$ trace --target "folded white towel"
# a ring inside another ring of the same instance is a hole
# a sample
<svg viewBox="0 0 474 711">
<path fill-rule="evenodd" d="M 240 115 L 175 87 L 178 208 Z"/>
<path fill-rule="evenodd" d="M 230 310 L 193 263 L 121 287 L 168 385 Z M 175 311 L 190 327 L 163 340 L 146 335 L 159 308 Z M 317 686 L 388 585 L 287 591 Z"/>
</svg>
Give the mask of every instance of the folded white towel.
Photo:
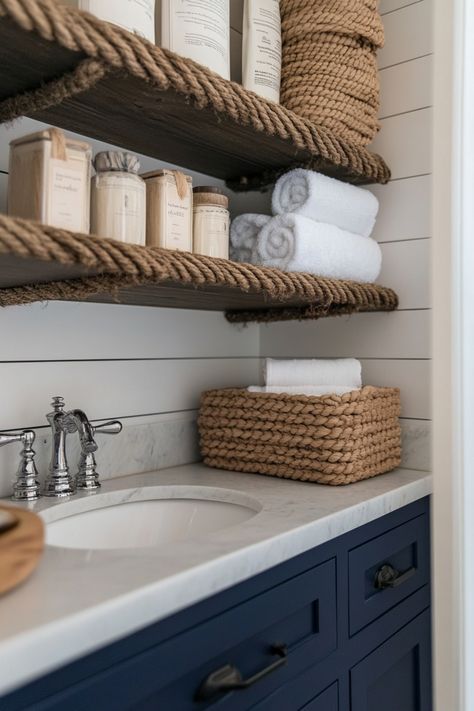
<svg viewBox="0 0 474 711">
<path fill-rule="evenodd" d="M 259 263 L 269 267 L 274 267 L 291 272 L 306 272 L 321 276 L 367 282 L 373 282 L 380 274 L 382 257 L 380 248 L 377 242 L 371 238 L 344 231 L 335 226 L 316 222 L 300 215 L 289 214 L 275 217 L 262 228 L 258 236 L 256 253 Z"/>
<path fill-rule="evenodd" d="M 372 233 L 379 206 L 377 198 L 368 190 L 354 186 L 309 170 L 295 169 L 282 176 L 276 183 L 272 199 L 272 208 L 275 215 L 290 213 L 296 213 L 320 222 L 332 224 L 342 229 L 367 237 Z"/>
<path fill-rule="evenodd" d="M 361 362 L 354 358 L 328 359 L 279 359 L 267 358 L 264 362 L 264 382 L 267 387 L 274 386 L 329 386 L 333 387 L 343 385 L 355 389 L 360 388 L 362 384 L 361 367 Z"/>
<path fill-rule="evenodd" d="M 248 392 L 297 395 L 301 394 L 303 395 L 320 397 L 330 395 L 340 395 L 360 389 L 352 386 L 329 385 L 325 386 L 317 386 L 301 385 L 299 386 L 252 386 L 248 387 Z"/>
<path fill-rule="evenodd" d="M 256 240 L 261 228 L 270 221 L 271 217 L 267 215 L 249 213 L 240 215 L 233 220 L 231 224 L 230 235 L 230 256 L 232 260 L 244 262 L 255 263 L 256 253 L 255 255 Z"/>
</svg>

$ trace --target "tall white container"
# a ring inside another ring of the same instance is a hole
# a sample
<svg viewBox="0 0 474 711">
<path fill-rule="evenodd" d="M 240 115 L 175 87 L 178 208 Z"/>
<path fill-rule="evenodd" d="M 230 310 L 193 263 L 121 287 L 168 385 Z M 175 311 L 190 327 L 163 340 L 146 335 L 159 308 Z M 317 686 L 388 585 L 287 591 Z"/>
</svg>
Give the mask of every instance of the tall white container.
<svg viewBox="0 0 474 711">
<path fill-rule="evenodd" d="M 242 64 L 243 84 L 245 88 L 251 90 L 265 98 L 278 103 L 280 99 L 281 65 L 282 52 L 280 4 L 279 0 L 245 0 L 243 26 L 243 45 Z"/>
<path fill-rule="evenodd" d="M 137 34 L 155 43 L 155 0 L 62 0 L 67 4 L 88 12 L 103 20 L 121 27 Z"/>
<path fill-rule="evenodd" d="M 161 43 L 163 47 L 206 66 L 226 79 L 230 79 L 230 23 L 229 0 L 162 0 L 161 29 Z"/>
</svg>

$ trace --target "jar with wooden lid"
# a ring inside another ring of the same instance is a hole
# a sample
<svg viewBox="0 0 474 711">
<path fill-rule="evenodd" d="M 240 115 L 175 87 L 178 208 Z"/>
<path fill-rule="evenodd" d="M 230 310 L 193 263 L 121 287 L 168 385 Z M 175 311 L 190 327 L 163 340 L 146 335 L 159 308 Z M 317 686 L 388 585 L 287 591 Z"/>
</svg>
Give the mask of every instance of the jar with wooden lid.
<svg viewBox="0 0 474 711">
<path fill-rule="evenodd" d="M 144 181 L 138 174 L 140 167 L 139 159 L 130 153 L 119 151 L 105 151 L 97 154 L 94 160 L 94 166 L 96 173 L 92 180 L 91 201 L 91 231 L 101 237 L 113 239 L 132 244 L 145 245 L 146 205 L 146 189 Z"/>
<path fill-rule="evenodd" d="M 211 186 L 194 187 L 193 196 L 193 249 L 194 253 L 212 257 L 229 259 L 229 225 L 230 221 L 228 207 L 228 198 L 219 188 Z"/>
<path fill-rule="evenodd" d="M 44 224 L 76 232 L 88 233 L 90 218 L 90 192 L 91 148 L 88 143 L 67 137 L 61 129 L 51 128 L 16 139 L 10 143 L 10 158 L 8 187 L 7 210 L 10 215 L 38 221 Z"/>
<path fill-rule="evenodd" d="M 146 234 L 147 245 L 176 250 L 192 252 L 192 208 L 193 204 L 192 177 L 175 170 L 164 169 L 151 172 L 142 175 L 146 185 L 147 203 Z"/>
</svg>

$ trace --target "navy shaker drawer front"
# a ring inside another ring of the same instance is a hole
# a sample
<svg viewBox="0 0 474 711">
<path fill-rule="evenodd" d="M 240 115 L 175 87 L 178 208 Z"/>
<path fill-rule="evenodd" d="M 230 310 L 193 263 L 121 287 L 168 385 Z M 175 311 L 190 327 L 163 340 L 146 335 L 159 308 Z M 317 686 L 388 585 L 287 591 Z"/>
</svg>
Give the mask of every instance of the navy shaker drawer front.
<svg viewBox="0 0 474 711">
<path fill-rule="evenodd" d="M 304 706 L 300 711 L 338 711 L 338 697 L 337 684 L 335 684 Z"/>
<path fill-rule="evenodd" d="M 431 690 L 430 618 L 430 611 L 425 611 L 351 670 L 351 711 L 425 711 L 432 711 Z"/>
<path fill-rule="evenodd" d="M 422 515 L 350 551 L 349 551 L 349 634 L 353 635 L 429 582 L 429 520 L 426 515 Z"/>
<path fill-rule="evenodd" d="M 328 655 L 336 646 L 336 564 L 332 559 L 226 611 L 108 670 L 50 697 L 35 707 L 35 711 L 86 711 L 112 708 L 116 711 L 144 711 L 159 708 L 175 711 L 212 708 L 243 711 L 302 670 Z M 206 677 L 228 665 L 235 667 L 244 679 L 250 678 L 277 660 L 271 645 L 285 645 L 287 656 L 284 664 L 245 689 L 216 694 L 204 700 L 197 700 L 197 693 Z"/>
</svg>

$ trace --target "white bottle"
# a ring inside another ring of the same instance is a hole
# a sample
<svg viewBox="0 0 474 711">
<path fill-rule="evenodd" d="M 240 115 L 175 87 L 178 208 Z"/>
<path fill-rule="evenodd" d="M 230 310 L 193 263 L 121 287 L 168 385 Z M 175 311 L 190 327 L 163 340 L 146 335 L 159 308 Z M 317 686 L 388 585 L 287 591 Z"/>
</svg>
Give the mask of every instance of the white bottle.
<svg viewBox="0 0 474 711">
<path fill-rule="evenodd" d="M 155 43 L 155 0 L 63 0 L 69 5 L 74 6 L 81 10 L 88 12 L 103 20 L 121 27 L 137 34 Z"/>
<path fill-rule="evenodd" d="M 205 66 L 217 73 L 226 79 L 230 79 L 230 23 L 229 0 L 162 0 L 161 46 Z"/>
<path fill-rule="evenodd" d="M 113 239 L 132 244 L 145 245 L 146 215 L 146 184 L 138 174 L 140 164 L 137 157 L 128 153 L 119 151 L 106 151 L 97 154 L 94 160 L 96 175 L 92 178 L 91 201 L 91 232 L 101 237 Z"/>
<path fill-rule="evenodd" d="M 243 56 L 242 60 L 243 86 L 265 98 L 278 103 L 280 99 L 281 65 L 281 21 L 279 0 L 245 0 L 243 27 Z"/>
</svg>

